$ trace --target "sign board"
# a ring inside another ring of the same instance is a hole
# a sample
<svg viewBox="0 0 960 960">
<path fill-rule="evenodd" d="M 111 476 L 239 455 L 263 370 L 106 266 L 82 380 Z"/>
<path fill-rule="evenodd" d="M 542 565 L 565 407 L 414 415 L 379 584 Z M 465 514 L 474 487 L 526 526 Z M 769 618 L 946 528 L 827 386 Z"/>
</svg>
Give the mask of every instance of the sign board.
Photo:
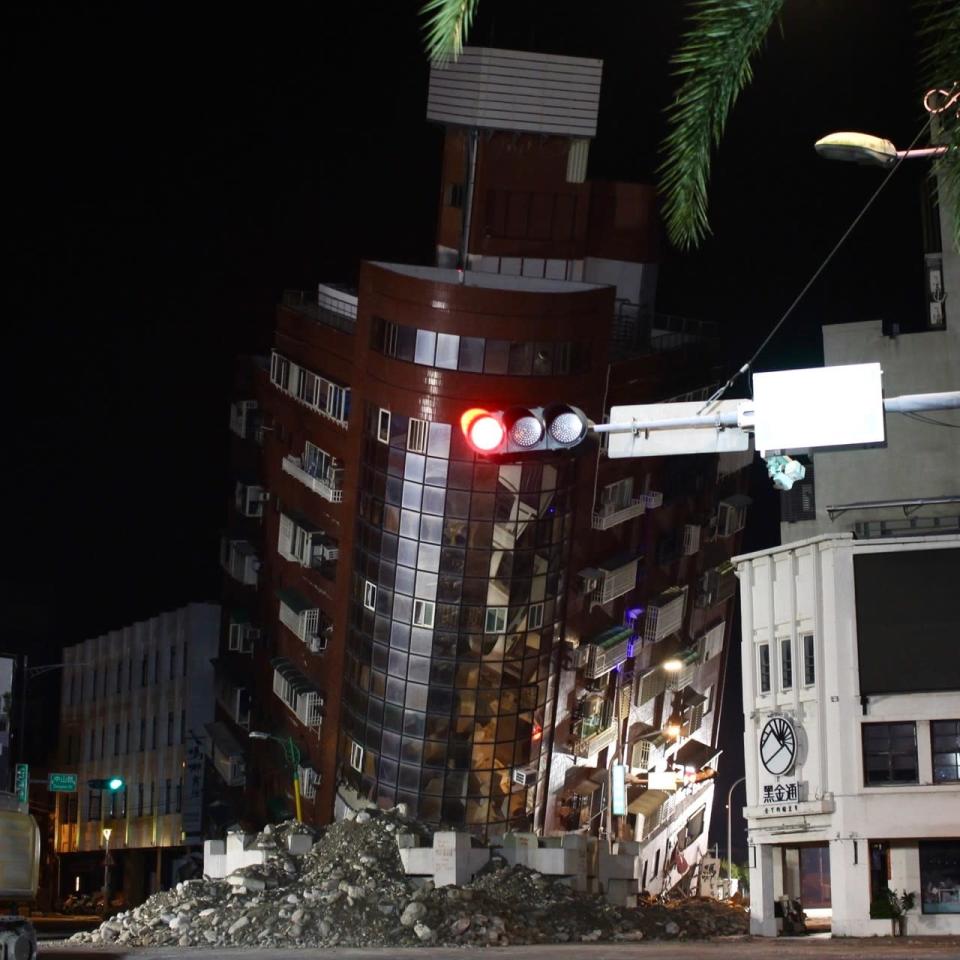
<svg viewBox="0 0 960 960">
<path fill-rule="evenodd" d="M 18 803 L 23 804 L 28 803 L 29 797 L 29 765 L 22 763 L 18 763 L 15 769 L 15 792 L 17 796 Z"/>
<path fill-rule="evenodd" d="M 755 374 L 753 378 L 754 424 L 755 449 L 759 451 L 794 450 L 877 444 L 885 441 L 885 429 L 882 387 L 882 369 L 878 362 L 780 371 Z"/>
<path fill-rule="evenodd" d="M 748 450 L 750 446 L 749 434 L 736 427 L 728 427 L 721 430 L 711 425 L 701 428 L 677 429 L 672 428 L 633 432 L 609 433 L 607 444 L 607 457 L 616 458 L 738 451 Z M 720 400 L 708 404 L 704 401 L 616 406 L 610 408 L 609 423 L 617 424 L 660 422 L 701 416 L 706 424 L 721 414 L 736 414 L 739 408 L 745 404 L 745 400 Z"/>
<path fill-rule="evenodd" d="M 799 782 L 795 780 L 781 780 L 775 784 L 762 786 L 762 805 L 769 805 L 796 802 L 800 800 Z"/>
<path fill-rule="evenodd" d="M 76 792 L 78 787 L 78 781 L 77 774 L 73 773 L 50 773 L 48 776 L 48 789 L 53 792 Z"/>
<path fill-rule="evenodd" d="M 625 816 L 627 812 L 626 789 L 625 776 L 626 778 L 626 766 L 621 764 L 615 764 L 611 769 L 611 811 L 614 816 Z"/>
</svg>

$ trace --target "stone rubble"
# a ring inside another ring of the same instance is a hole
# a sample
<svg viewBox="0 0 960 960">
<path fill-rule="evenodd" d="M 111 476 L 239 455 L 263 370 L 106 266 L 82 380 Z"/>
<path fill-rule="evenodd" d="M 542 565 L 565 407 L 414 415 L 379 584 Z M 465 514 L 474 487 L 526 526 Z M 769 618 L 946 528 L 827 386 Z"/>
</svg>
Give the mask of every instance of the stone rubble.
<svg viewBox="0 0 960 960">
<path fill-rule="evenodd" d="M 397 834 L 415 833 L 429 842 L 429 831 L 397 810 L 362 814 L 327 827 L 308 853 L 300 858 L 285 852 L 288 832 L 313 832 L 295 821 L 264 829 L 256 842 L 271 853 L 266 864 L 241 868 L 223 880 L 197 879 L 180 882 L 173 889 L 154 894 L 142 905 L 109 918 L 94 931 L 74 934 L 72 942 L 121 944 L 130 946 L 255 947 L 497 946 L 561 942 L 635 941 L 645 939 L 691 939 L 746 934 L 748 916 L 742 907 L 694 897 L 662 904 L 644 903 L 634 910 L 611 905 L 602 896 L 575 892 L 567 884 L 522 866 L 509 867 L 498 855 L 469 885 L 436 888 L 431 880 L 419 881 L 405 876 L 397 847 Z"/>
</svg>

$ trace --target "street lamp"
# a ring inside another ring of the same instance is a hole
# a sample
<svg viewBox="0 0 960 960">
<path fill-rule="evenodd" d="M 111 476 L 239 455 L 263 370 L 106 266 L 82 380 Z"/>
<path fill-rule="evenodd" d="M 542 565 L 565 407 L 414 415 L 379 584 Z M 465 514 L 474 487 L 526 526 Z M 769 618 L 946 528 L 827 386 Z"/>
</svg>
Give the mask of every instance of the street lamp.
<svg viewBox="0 0 960 960">
<path fill-rule="evenodd" d="M 823 137 L 814 144 L 818 154 L 826 159 L 889 167 L 901 159 L 932 158 L 945 155 L 948 149 L 947 145 L 900 150 L 889 140 L 859 132 L 836 132 Z"/>
<path fill-rule="evenodd" d="M 103 909 L 104 916 L 109 915 L 110 893 L 110 869 L 111 861 L 110 857 L 109 844 L 113 828 L 109 827 L 103 827 L 102 832 L 105 843 L 104 874 L 103 889 L 104 902 Z"/>
<path fill-rule="evenodd" d="M 285 760 L 292 778 L 297 822 L 302 822 L 301 795 L 299 773 L 301 758 L 301 752 L 292 737 L 280 737 L 263 731 L 251 730 L 248 734 L 249 738 L 259 740 L 272 740 L 280 744 L 283 749 Z"/>
<path fill-rule="evenodd" d="M 727 858 L 728 880 L 728 890 L 732 883 L 732 794 L 734 789 L 740 784 L 745 782 L 745 777 L 741 777 L 732 784 L 728 792 L 727 805 Z"/>
</svg>

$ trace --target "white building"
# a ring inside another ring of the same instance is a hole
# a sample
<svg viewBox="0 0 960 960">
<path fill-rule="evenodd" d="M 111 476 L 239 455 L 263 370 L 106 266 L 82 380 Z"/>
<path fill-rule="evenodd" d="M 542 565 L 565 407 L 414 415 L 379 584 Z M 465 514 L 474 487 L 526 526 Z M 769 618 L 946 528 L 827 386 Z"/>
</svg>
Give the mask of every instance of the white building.
<svg viewBox="0 0 960 960">
<path fill-rule="evenodd" d="M 214 604 L 194 603 L 64 649 L 60 728 L 60 771 L 77 773 L 79 792 L 59 794 L 56 827 L 56 851 L 61 854 L 62 896 L 72 892 L 91 893 L 102 886 L 104 827 L 111 827 L 110 848 L 117 861 L 114 889 L 123 889 L 132 903 L 168 882 L 172 860 L 201 845 L 204 743 L 214 712 L 212 658 L 217 651 L 221 607 Z M 89 780 L 122 777 L 126 788 L 115 793 L 89 788 Z"/>
<path fill-rule="evenodd" d="M 850 533 L 818 537 L 736 558 L 742 601 L 746 773 L 752 933 L 776 935 L 775 903 L 782 897 L 815 903 L 825 883 L 834 935 L 860 936 L 890 934 L 890 919 L 871 919 L 871 903 L 888 888 L 918 894 L 907 924 L 910 933 L 960 933 L 960 658 L 957 654 L 960 614 L 951 601 L 960 577 L 960 536 L 857 541 Z"/>
</svg>

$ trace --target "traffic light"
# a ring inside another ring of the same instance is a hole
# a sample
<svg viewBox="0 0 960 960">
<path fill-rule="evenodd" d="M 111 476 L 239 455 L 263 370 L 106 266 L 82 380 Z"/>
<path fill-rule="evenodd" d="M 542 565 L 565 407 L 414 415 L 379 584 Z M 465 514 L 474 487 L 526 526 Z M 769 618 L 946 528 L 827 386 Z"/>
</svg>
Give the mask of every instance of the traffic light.
<svg viewBox="0 0 960 960">
<path fill-rule="evenodd" d="M 88 780 L 88 787 L 93 790 L 104 790 L 111 793 L 115 793 L 125 789 L 125 779 L 115 776 L 104 779 L 92 779 Z"/>
<path fill-rule="evenodd" d="M 461 428 L 468 443 L 475 452 L 482 454 L 515 454 L 567 450 L 577 446 L 587 437 L 592 423 L 581 410 L 569 404 L 555 403 L 550 405 L 533 407 L 515 406 L 503 410 L 469 409 L 461 417 Z"/>
</svg>

